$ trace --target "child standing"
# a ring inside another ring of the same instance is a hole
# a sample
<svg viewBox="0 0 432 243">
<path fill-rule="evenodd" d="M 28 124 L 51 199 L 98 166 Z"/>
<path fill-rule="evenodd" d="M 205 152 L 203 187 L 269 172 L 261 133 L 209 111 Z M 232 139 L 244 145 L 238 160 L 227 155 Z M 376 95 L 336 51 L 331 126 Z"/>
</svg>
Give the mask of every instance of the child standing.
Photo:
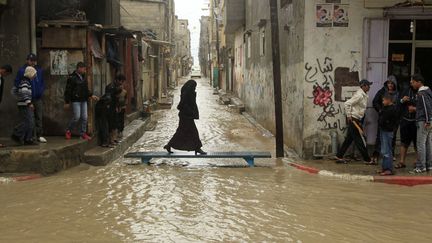
<svg viewBox="0 0 432 243">
<path fill-rule="evenodd" d="M 399 115 L 397 107 L 394 103 L 392 95 L 384 95 L 382 102 L 383 106 L 379 114 L 379 118 L 380 140 L 381 144 L 382 164 L 382 170 L 379 175 L 386 176 L 393 175 L 393 147 L 392 143 L 395 131 L 398 125 L 398 121 Z"/>
<path fill-rule="evenodd" d="M 99 146 L 104 147 L 112 147 L 110 144 L 109 122 L 109 116 L 111 100 L 111 96 L 108 94 L 104 94 L 101 98 L 96 104 L 95 109 L 96 123 L 98 131 L 98 142 Z"/>
<path fill-rule="evenodd" d="M 118 96 L 118 110 L 119 108 L 118 117 L 118 128 L 117 126 L 118 132 L 118 140 L 122 140 L 123 138 L 123 132 L 125 124 L 125 118 L 127 103 L 127 92 L 123 87 L 122 90 L 120 94 Z"/>
</svg>

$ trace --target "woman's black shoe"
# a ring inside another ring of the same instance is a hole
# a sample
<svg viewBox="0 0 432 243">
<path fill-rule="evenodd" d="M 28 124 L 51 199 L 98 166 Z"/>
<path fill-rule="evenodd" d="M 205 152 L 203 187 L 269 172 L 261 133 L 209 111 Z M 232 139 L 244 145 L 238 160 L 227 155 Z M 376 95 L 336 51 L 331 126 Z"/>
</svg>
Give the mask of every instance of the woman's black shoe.
<svg viewBox="0 0 432 243">
<path fill-rule="evenodd" d="M 171 147 L 170 147 L 167 145 L 163 147 L 165 148 L 163 149 L 168 150 L 166 151 L 170 154 L 174 153 L 171 151 Z"/>
<path fill-rule="evenodd" d="M 206 152 L 201 149 L 195 151 L 195 155 L 199 155 L 197 154 L 203 155 L 207 155 L 207 152 Z"/>
</svg>

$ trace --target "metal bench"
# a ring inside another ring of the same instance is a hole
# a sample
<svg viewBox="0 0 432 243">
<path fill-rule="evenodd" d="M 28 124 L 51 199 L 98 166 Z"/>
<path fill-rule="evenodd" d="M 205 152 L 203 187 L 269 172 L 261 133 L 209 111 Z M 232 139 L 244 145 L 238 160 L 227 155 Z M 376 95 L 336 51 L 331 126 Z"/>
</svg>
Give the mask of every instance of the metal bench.
<svg viewBox="0 0 432 243">
<path fill-rule="evenodd" d="M 141 159 L 142 163 L 149 165 L 151 159 L 156 158 L 207 158 L 205 159 L 214 158 L 242 158 L 247 162 L 250 167 L 254 167 L 254 158 L 272 158 L 271 153 L 269 152 L 212 152 L 205 155 L 196 155 L 193 153 L 176 153 L 170 154 L 166 152 L 133 152 L 125 155 L 124 158 L 137 158 Z"/>
</svg>

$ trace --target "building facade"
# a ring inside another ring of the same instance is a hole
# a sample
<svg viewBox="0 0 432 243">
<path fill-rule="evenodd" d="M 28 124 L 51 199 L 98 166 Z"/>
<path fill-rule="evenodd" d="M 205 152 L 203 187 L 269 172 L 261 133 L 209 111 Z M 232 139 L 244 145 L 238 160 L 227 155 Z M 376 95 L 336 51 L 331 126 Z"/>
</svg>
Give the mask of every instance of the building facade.
<svg viewBox="0 0 432 243">
<path fill-rule="evenodd" d="M 173 77 L 172 74 L 175 68 L 174 54 L 175 50 L 174 36 L 175 30 L 175 9 L 174 0 L 140 0 L 136 1 L 130 0 L 121 0 L 121 25 L 127 28 L 144 32 L 147 40 L 151 43 L 151 48 L 154 53 L 152 62 L 157 70 L 154 74 L 157 81 L 158 82 L 154 85 L 157 92 L 156 96 L 159 101 L 166 99 L 168 94 L 168 87 L 174 82 L 177 77 Z"/>
<path fill-rule="evenodd" d="M 202 16 L 200 20 L 200 30 L 199 59 L 199 63 L 201 71 L 205 78 L 206 77 L 210 77 L 211 72 L 210 63 L 210 50 L 209 29 L 209 17 L 207 16 Z"/>
<path fill-rule="evenodd" d="M 278 0 L 282 87 L 282 92 L 285 144 L 306 158 L 329 154 L 333 151 L 331 138 L 335 137 L 342 141 L 346 128 L 344 103 L 358 88 L 359 79 L 366 78 L 373 82 L 369 95 L 370 99 L 365 118 L 365 127 L 368 145 L 374 145 L 377 129 L 377 114 L 370 103 L 378 90 L 382 88 L 388 75 L 395 75 L 398 80 L 398 88 L 401 90 L 409 86 L 410 75 L 421 72 L 427 80 L 432 80 L 432 74 L 428 68 L 432 62 L 426 58 L 431 50 L 432 15 L 430 1 L 374 0 L 342 0 L 338 1 L 314 0 Z M 225 35 L 235 35 L 232 41 L 234 62 L 233 75 L 233 92 L 244 101 L 247 110 L 258 122 L 271 131 L 275 132 L 274 105 L 273 91 L 272 52 L 269 1 L 249 0 L 242 1 L 226 0 L 219 3 L 222 8 Z"/>
<path fill-rule="evenodd" d="M 190 72 L 193 62 L 191 54 L 191 34 L 189 28 L 189 24 L 188 20 L 184 19 L 178 19 L 176 16 L 175 29 L 175 35 L 174 39 L 175 45 L 175 59 L 174 57 L 175 64 L 175 68 L 176 76 L 180 77 L 187 76 Z"/>
</svg>

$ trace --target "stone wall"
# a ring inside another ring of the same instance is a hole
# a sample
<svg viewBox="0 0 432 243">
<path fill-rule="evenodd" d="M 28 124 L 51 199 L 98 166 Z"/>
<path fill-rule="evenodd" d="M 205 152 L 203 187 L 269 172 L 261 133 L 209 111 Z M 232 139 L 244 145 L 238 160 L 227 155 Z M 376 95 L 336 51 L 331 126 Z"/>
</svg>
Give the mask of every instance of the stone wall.
<svg viewBox="0 0 432 243">
<path fill-rule="evenodd" d="M 11 64 L 13 67 L 14 73 L 5 79 L 6 81 L 3 96 L 3 100 L 0 106 L 0 136 L 5 137 L 11 135 L 14 125 L 17 124 L 18 116 L 18 112 L 16 106 L 16 99 L 11 95 L 11 91 L 16 72 L 24 63 L 27 55 L 30 51 L 31 46 L 30 39 L 30 20 L 29 5 L 30 1 L 26 0 L 16 0 L 12 1 L 8 1 L 8 4 L 4 8 L 0 16 L 0 65 L 7 64 Z"/>
<path fill-rule="evenodd" d="M 298 154 L 302 154 L 303 143 L 299 142 L 303 140 L 304 108 L 303 109 L 304 97 L 304 77 L 303 73 L 304 65 L 304 50 L 305 52 L 304 41 L 305 5 L 303 0 L 294 0 L 292 3 L 282 7 L 279 14 L 280 34 L 282 87 L 284 130 L 284 141 L 287 146 L 295 150 Z"/>
<path fill-rule="evenodd" d="M 270 18 L 270 9 L 267 1 L 253 0 L 246 0 L 246 22 L 245 29 L 250 35 L 250 48 L 247 46 L 249 43 L 246 43 L 245 48 L 244 88 L 240 97 L 245 103 L 246 109 L 259 123 L 272 132 L 275 132 L 274 103 L 273 78 L 272 68 L 271 39 L 271 29 L 269 20 Z M 263 56 L 260 52 L 260 29 L 265 29 L 265 52 Z M 261 20 L 268 20 L 260 27 L 257 23 Z M 248 55 L 248 47 L 250 50 L 250 55 Z"/>
<path fill-rule="evenodd" d="M 342 4 L 349 4 L 349 23 L 348 27 L 317 27 L 316 20 L 316 4 L 326 2 L 321 0 L 306 1 L 305 8 L 304 62 L 303 69 L 304 97 L 304 130 L 303 134 L 304 140 L 304 147 L 303 154 L 307 157 L 311 157 L 314 141 L 319 141 L 320 145 L 318 149 L 320 153 L 329 153 L 331 143 L 330 134 L 333 130 L 339 134 L 339 141 L 342 141 L 345 133 L 346 127 L 344 107 L 345 95 L 343 100 L 335 98 L 342 91 L 336 87 L 337 70 L 342 70 L 341 68 L 352 74 L 351 77 L 356 77 L 361 80 L 363 71 L 363 57 L 364 19 L 373 17 L 378 18 L 383 16 L 383 9 L 364 9 L 364 0 L 343 0 Z M 358 87 L 352 85 L 351 89 L 356 90 Z"/>
</svg>

